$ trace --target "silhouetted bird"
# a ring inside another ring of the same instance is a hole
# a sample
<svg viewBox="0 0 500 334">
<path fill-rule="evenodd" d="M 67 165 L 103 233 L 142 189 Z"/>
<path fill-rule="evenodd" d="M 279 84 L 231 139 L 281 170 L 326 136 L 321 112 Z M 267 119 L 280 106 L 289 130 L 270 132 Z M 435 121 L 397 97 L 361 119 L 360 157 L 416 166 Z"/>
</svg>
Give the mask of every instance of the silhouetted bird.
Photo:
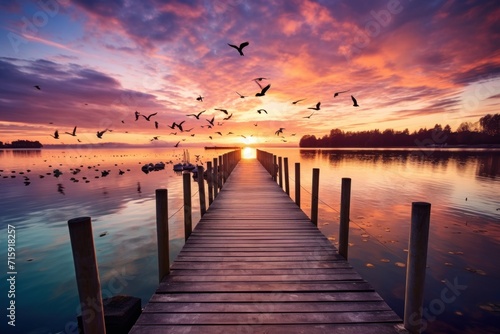
<svg viewBox="0 0 500 334">
<path fill-rule="evenodd" d="M 320 108 L 321 102 L 318 102 L 315 107 L 309 107 L 308 109 L 316 110 L 320 110 Z"/>
<path fill-rule="evenodd" d="M 214 126 L 214 118 L 213 116 L 211 120 L 205 119 L 212 125 L 210 126 Z"/>
<path fill-rule="evenodd" d="M 223 120 L 229 120 L 233 115 L 233 113 L 232 113 L 227 117 L 223 118 Z"/>
<path fill-rule="evenodd" d="M 262 112 L 266 112 L 264 113 L 268 114 L 266 110 L 264 109 L 258 109 L 257 111 L 260 115 Z"/>
<path fill-rule="evenodd" d="M 275 132 L 275 136 L 276 135 L 278 136 L 284 132 L 282 131 L 286 129 L 285 128 L 280 128 Z"/>
<path fill-rule="evenodd" d="M 204 110 L 202 111 L 197 114 L 188 114 L 185 116 L 193 116 L 197 119 L 199 119 L 200 115 L 206 111 L 207 110 Z"/>
<path fill-rule="evenodd" d="M 155 128 L 158 129 L 159 125 L 159 124 L 156 120 L 155 122 Z"/>
<path fill-rule="evenodd" d="M 227 115 L 228 115 L 228 110 L 224 109 L 215 108 L 214 110 L 217 110 L 222 112 Z"/>
<path fill-rule="evenodd" d="M 297 103 L 302 101 L 306 99 L 304 98 L 305 99 L 300 99 L 292 102 L 292 104 L 297 104 Z"/>
<path fill-rule="evenodd" d="M 261 92 L 255 94 L 257 95 L 254 96 L 265 96 L 265 94 L 269 89 L 271 85 L 269 83 L 268 85 L 263 88 L 262 88 Z"/>
<path fill-rule="evenodd" d="M 203 98 L 200 94 L 196 99 L 198 101 L 203 102 Z"/>
<path fill-rule="evenodd" d="M 174 122 L 174 125 L 178 127 L 178 129 L 182 132 L 184 131 L 182 125 L 185 121 L 183 121 L 179 123 L 178 124 Z"/>
<path fill-rule="evenodd" d="M 74 136 L 76 136 L 76 132 L 77 126 L 75 126 L 72 133 L 68 132 L 64 132 L 67 134 Z"/>
<path fill-rule="evenodd" d="M 99 139 L 102 139 L 102 135 L 109 130 L 107 129 L 106 129 L 102 131 L 97 131 L 97 134 L 96 134 Z"/>
<path fill-rule="evenodd" d="M 32 86 L 38 90 L 41 90 L 41 87 L 38 85 L 37 85 Z"/>
<path fill-rule="evenodd" d="M 243 95 L 236 91 L 236 93 L 241 97 L 239 98 L 243 98 L 247 97 Z"/>
<path fill-rule="evenodd" d="M 135 111 L 135 120 L 136 122 L 139 118 L 140 114 L 138 111 Z"/>
<path fill-rule="evenodd" d="M 342 93 L 348 92 L 351 90 L 347 90 L 345 91 L 335 92 L 334 94 L 334 98 L 338 96 L 338 95 Z"/>
<path fill-rule="evenodd" d="M 180 141 L 178 141 L 174 146 L 174 147 L 178 147 L 180 143 Z"/>
<path fill-rule="evenodd" d="M 57 139 L 59 139 L 59 135 L 58 130 L 55 130 L 54 135 L 50 135 L 54 138 Z"/>
<path fill-rule="evenodd" d="M 351 95 L 351 98 L 353 102 L 353 106 L 355 107 L 359 107 L 359 106 L 356 99 Z"/>
<path fill-rule="evenodd" d="M 243 51 L 242 51 L 244 47 L 248 46 L 249 44 L 249 42 L 244 42 L 240 44 L 239 47 L 235 45 L 229 44 L 228 42 L 228 45 L 234 48 L 239 52 L 240 56 L 244 56 Z"/>
<path fill-rule="evenodd" d="M 222 135 L 222 133 L 220 132 L 215 132 L 215 133 L 220 135 L 221 137 Z"/>
<path fill-rule="evenodd" d="M 311 118 L 311 117 L 314 113 L 314 112 L 312 113 L 308 116 L 302 117 L 305 118 L 309 118 L 307 119 Z"/>
<path fill-rule="evenodd" d="M 142 116 L 148 121 L 150 121 L 150 118 L 153 116 L 157 115 L 157 113 L 154 113 L 147 116 L 143 115 Z"/>
</svg>

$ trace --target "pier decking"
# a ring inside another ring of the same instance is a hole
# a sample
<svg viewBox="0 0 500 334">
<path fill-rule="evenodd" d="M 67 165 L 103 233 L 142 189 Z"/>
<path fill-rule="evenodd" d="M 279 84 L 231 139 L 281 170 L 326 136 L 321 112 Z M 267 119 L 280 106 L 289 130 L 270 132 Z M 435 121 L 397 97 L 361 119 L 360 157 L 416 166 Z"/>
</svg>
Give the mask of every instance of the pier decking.
<svg viewBox="0 0 500 334">
<path fill-rule="evenodd" d="M 195 228 L 171 268 L 171 273 L 162 281 L 130 333 L 287 333 L 398 333 L 402 321 L 379 295 L 338 253 L 331 243 L 311 222 L 305 213 L 283 192 L 257 160 L 241 160 L 235 168 L 215 200 Z"/>
</svg>

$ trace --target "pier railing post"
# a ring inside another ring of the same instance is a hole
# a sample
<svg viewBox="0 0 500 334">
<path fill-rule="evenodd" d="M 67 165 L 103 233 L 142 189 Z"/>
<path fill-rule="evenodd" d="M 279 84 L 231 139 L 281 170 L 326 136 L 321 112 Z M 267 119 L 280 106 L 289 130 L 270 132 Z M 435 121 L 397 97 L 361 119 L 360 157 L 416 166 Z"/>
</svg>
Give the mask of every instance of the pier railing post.
<svg viewBox="0 0 500 334">
<path fill-rule="evenodd" d="M 218 164 L 218 160 L 217 158 L 213 158 L 213 167 L 212 180 L 214 188 L 214 198 L 216 198 L 218 194 L 218 187 L 219 189 L 218 182 L 218 168 L 219 170 Z"/>
<path fill-rule="evenodd" d="M 208 191 L 208 195 L 209 207 L 212 203 L 214 198 L 213 191 L 213 181 L 212 172 L 213 174 L 212 166 L 212 162 L 208 161 L 207 164 L 207 175 Z"/>
<path fill-rule="evenodd" d="M 290 195 L 289 178 L 289 174 L 288 159 L 286 156 L 284 159 L 284 175 L 285 181 L 284 179 L 285 185 L 285 191 L 288 196 Z"/>
<path fill-rule="evenodd" d="M 300 209 L 301 204 L 300 187 L 301 189 L 300 178 L 300 163 L 295 163 L 295 202 L 298 206 Z"/>
<path fill-rule="evenodd" d="M 283 169 L 282 156 L 278 157 L 278 166 L 279 184 L 280 188 L 284 189 L 283 188 Z"/>
<path fill-rule="evenodd" d="M 168 189 L 156 189 L 156 220 L 157 236 L 158 258 L 158 264 L 159 282 L 161 282 L 165 276 L 166 276 L 170 273 L 169 254 L 169 241 L 168 218 Z"/>
<path fill-rule="evenodd" d="M 222 156 L 218 156 L 219 167 L 218 176 L 218 184 L 219 190 L 222 189 L 223 185 L 224 175 L 224 169 L 223 160 Z"/>
<path fill-rule="evenodd" d="M 184 206 L 184 217 L 185 237 L 185 241 L 187 241 L 192 231 L 192 213 L 191 194 L 190 173 L 183 173 L 183 184 Z"/>
<path fill-rule="evenodd" d="M 351 182 L 351 178 L 342 178 L 341 192 L 340 215 L 339 240 L 339 254 L 347 260 L 348 258 L 349 229 L 350 213 Z"/>
<path fill-rule="evenodd" d="M 68 225 L 73 256 L 82 315 L 83 330 L 86 333 L 106 334 L 101 288 L 95 252 L 91 221 L 91 217 L 80 217 L 68 220 Z"/>
<path fill-rule="evenodd" d="M 404 327 L 412 334 L 421 332 L 423 325 L 422 321 L 424 289 L 428 243 L 431 204 L 424 202 L 412 202 L 411 221 L 408 252 L 406 280 L 404 315 Z"/>
<path fill-rule="evenodd" d="M 229 160 L 228 155 L 227 153 L 223 155 L 223 182 L 226 183 L 229 171 Z"/>
<path fill-rule="evenodd" d="M 313 168 L 312 181 L 312 188 L 311 209 L 311 220 L 315 226 L 318 226 L 318 212 L 319 190 L 319 172 L 320 172 L 319 168 Z"/>
<path fill-rule="evenodd" d="M 272 157 L 272 170 L 271 168 L 272 173 L 272 177 L 273 181 L 277 181 L 277 166 L 276 168 L 277 162 L 277 157 L 278 156 L 274 155 Z"/>
<path fill-rule="evenodd" d="M 203 166 L 198 166 L 197 169 L 198 175 L 197 179 L 199 188 L 200 211 L 201 217 L 206 213 L 206 206 L 205 189 L 204 180 L 203 173 L 204 175 L 204 170 Z"/>
</svg>

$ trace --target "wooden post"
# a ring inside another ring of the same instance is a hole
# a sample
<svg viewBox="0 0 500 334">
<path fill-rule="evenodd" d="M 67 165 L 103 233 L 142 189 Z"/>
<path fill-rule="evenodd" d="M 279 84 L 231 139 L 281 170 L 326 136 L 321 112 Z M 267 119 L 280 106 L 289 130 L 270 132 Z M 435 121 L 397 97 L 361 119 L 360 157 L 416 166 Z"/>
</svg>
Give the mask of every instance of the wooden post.
<svg viewBox="0 0 500 334">
<path fill-rule="evenodd" d="M 289 177 L 288 158 L 286 156 L 284 159 L 284 169 L 285 187 L 285 191 L 288 196 L 290 195 L 289 178 Z"/>
<path fill-rule="evenodd" d="M 223 175 L 222 173 L 223 178 L 223 182 L 226 183 L 229 171 L 229 162 L 228 155 L 227 153 L 222 156 L 223 160 Z"/>
<path fill-rule="evenodd" d="M 165 276 L 169 275 L 170 271 L 169 256 L 169 241 L 168 218 L 168 189 L 156 189 L 156 220 L 157 236 L 158 258 L 158 264 L 159 282 L 161 282 Z"/>
<path fill-rule="evenodd" d="M 213 158 L 213 170 L 212 179 L 214 187 L 214 198 L 216 198 L 218 194 L 218 187 L 219 189 L 218 182 L 218 160 L 217 158 Z"/>
<path fill-rule="evenodd" d="M 339 239 L 339 254 L 347 260 L 348 258 L 348 245 L 349 233 L 350 211 L 350 206 L 351 184 L 351 178 L 342 178 L 341 191 L 340 216 Z"/>
<path fill-rule="evenodd" d="M 407 264 L 404 314 L 404 327 L 411 333 L 420 333 L 423 326 L 422 320 L 425 276 L 427 255 L 431 204 L 424 202 L 412 202 L 411 223 L 409 241 Z"/>
<path fill-rule="evenodd" d="M 315 226 L 318 226 L 318 212 L 319 190 L 319 172 L 320 172 L 319 168 L 313 168 L 312 181 L 312 189 L 311 210 L 311 220 Z"/>
<path fill-rule="evenodd" d="M 218 180 L 219 191 L 221 188 L 222 190 L 223 182 L 223 177 L 224 171 L 223 160 L 222 156 L 218 156 L 219 162 Z"/>
<path fill-rule="evenodd" d="M 198 175 L 199 196 L 200 204 L 200 213 L 202 218 L 205 213 L 206 213 L 206 206 L 205 191 L 204 180 L 203 176 L 204 170 L 203 166 L 199 165 L 197 169 Z"/>
<path fill-rule="evenodd" d="M 283 175 L 282 173 L 283 169 L 282 156 L 278 157 L 278 161 L 279 179 L 279 185 L 283 190 Z"/>
<path fill-rule="evenodd" d="M 271 169 L 272 173 L 272 177 L 273 181 L 277 181 L 277 167 L 276 169 L 277 161 L 277 157 L 276 155 L 272 155 L 272 167 Z"/>
<path fill-rule="evenodd" d="M 83 327 L 85 333 L 106 334 L 100 281 L 95 252 L 91 221 L 91 217 L 79 217 L 68 220 L 68 225 L 73 256 L 77 283 L 81 307 Z"/>
<path fill-rule="evenodd" d="M 212 172 L 213 174 L 212 166 L 212 162 L 208 161 L 207 164 L 207 175 L 208 191 L 208 195 L 209 207 L 212 203 L 214 198 L 213 193 L 213 183 Z"/>
<path fill-rule="evenodd" d="M 191 196 L 190 173 L 183 173 L 183 184 L 184 206 L 184 217 L 185 237 L 185 241 L 187 241 L 192 231 L 192 211 Z"/>
<path fill-rule="evenodd" d="M 301 205 L 300 188 L 301 188 L 300 181 L 300 163 L 295 163 L 295 203 L 298 205 L 299 209 Z"/>
</svg>

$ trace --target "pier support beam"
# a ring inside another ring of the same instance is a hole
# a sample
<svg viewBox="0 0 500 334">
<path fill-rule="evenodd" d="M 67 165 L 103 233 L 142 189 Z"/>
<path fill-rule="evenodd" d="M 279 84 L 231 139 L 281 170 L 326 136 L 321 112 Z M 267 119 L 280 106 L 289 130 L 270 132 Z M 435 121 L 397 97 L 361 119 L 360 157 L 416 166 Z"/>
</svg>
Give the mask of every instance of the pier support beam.
<svg viewBox="0 0 500 334">
<path fill-rule="evenodd" d="M 339 254 L 347 260 L 348 258 L 349 229 L 350 213 L 351 182 L 351 178 L 342 178 L 341 193 L 340 216 L 339 239 Z"/>
<path fill-rule="evenodd" d="M 301 198 L 300 193 L 301 195 L 300 172 L 300 163 L 295 163 L 295 202 L 298 206 L 300 209 L 301 203 Z"/>
<path fill-rule="evenodd" d="M 190 173 L 183 173 L 183 185 L 184 207 L 184 217 L 185 237 L 185 241 L 187 241 L 192 231 L 192 211 L 191 194 Z"/>
<path fill-rule="evenodd" d="M 318 212 L 319 190 L 319 177 L 320 169 L 318 168 L 313 168 L 312 181 L 312 188 L 311 209 L 311 220 L 315 226 L 318 226 Z"/>
<path fill-rule="evenodd" d="M 156 218 L 157 236 L 158 258 L 158 266 L 159 280 L 160 284 L 165 276 L 169 275 L 170 271 L 169 256 L 169 241 L 168 218 L 168 189 L 156 189 Z"/>
</svg>

